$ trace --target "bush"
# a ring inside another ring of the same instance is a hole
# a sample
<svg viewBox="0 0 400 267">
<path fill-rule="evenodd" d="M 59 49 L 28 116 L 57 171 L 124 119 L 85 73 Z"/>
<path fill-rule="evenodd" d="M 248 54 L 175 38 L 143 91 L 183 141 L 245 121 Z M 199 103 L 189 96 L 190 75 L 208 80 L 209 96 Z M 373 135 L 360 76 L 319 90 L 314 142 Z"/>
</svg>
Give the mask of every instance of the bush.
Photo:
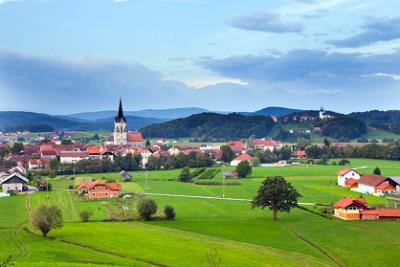
<svg viewBox="0 0 400 267">
<path fill-rule="evenodd" d="M 244 178 L 249 175 L 250 175 L 252 171 L 252 167 L 250 165 L 248 161 L 241 161 L 236 168 L 237 174 L 238 172 L 239 177 Z"/>
<path fill-rule="evenodd" d="M 378 167 L 377 167 L 373 170 L 373 174 L 377 175 L 381 175 L 382 173 L 380 168 Z"/>
<path fill-rule="evenodd" d="M 178 178 L 177 179 L 178 181 L 183 182 L 189 182 L 192 178 L 190 173 L 190 169 L 187 167 L 183 169 L 182 170 Z"/>
<path fill-rule="evenodd" d="M 166 207 L 165 205 L 164 211 L 165 215 L 168 220 L 172 220 L 175 219 L 176 215 L 176 214 L 173 207 L 168 205 Z"/>
<path fill-rule="evenodd" d="M 73 190 L 74 188 L 74 186 L 73 185 L 69 185 L 68 188 L 69 190 Z"/>
<path fill-rule="evenodd" d="M 350 161 L 346 159 L 341 159 L 338 164 L 338 165 L 343 166 L 345 165 L 350 164 Z"/>
<path fill-rule="evenodd" d="M 88 211 L 82 211 L 80 214 L 81 221 L 84 222 L 88 222 L 91 216 L 93 215 L 92 212 Z"/>
<path fill-rule="evenodd" d="M 138 212 L 141 218 L 147 221 L 151 219 L 152 215 L 154 215 L 157 211 L 157 205 L 155 201 L 156 200 L 144 198 L 139 201 L 137 207 Z"/>
</svg>

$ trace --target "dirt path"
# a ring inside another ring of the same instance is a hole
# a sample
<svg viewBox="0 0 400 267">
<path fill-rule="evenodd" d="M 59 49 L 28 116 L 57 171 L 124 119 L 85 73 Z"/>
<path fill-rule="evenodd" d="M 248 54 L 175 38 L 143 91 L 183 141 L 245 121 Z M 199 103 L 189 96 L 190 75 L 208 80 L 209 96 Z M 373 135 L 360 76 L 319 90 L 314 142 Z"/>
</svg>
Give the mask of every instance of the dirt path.
<svg viewBox="0 0 400 267">
<path fill-rule="evenodd" d="M 298 233 L 293 230 L 290 226 L 287 226 L 289 232 L 299 239 L 303 241 L 311 246 L 327 257 L 332 261 L 339 267 L 343 267 L 346 266 L 337 259 L 328 252 L 319 246 L 315 243 L 309 240 L 302 236 Z"/>
</svg>

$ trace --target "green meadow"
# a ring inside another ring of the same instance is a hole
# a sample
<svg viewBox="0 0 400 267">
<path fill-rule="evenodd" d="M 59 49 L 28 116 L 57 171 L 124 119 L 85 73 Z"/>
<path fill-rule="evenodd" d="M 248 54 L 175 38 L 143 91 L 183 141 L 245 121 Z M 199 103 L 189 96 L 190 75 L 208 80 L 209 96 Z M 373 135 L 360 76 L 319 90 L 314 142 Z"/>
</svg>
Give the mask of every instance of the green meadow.
<svg viewBox="0 0 400 267">
<path fill-rule="evenodd" d="M 324 206 L 304 206 L 310 211 L 295 209 L 290 213 L 278 213 L 279 221 L 272 221 L 270 210 L 252 209 L 249 202 L 241 201 L 152 195 L 148 196 L 155 199 L 161 213 L 165 205 L 173 205 L 177 214 L 176 220 L 170 221 L 160 219 L 148 222 L 137 220 L 125 222 L 108 222 L 110 207 L 119 208 L 122 204 L 133 200 L 118 201 L 108 200 L 87 201 L 81 198 L 74 192 L 67 189 L 76 182 L 68 177 L 59 177 L 50 180 L 54 190 L 48 193 L 43 192 L 0 199 L 0 262 L 11 255 L 14 266 L 293 266 L 393 266 L 397 263 L 395 251 L 400 251 L 400 222 L 381 221 L 359 222 L 338 220 L 323 212 Z M 336 172 L 343 167 L 331 165 L 318 165 L 289 167 L 253 168 L 253 173 L 247 178 L 237 180 L 241 185 L 229 186 L 208 186 L 174 181 L 181 170 L 138 172 L 133 172 L 134 182 L 122 184 L 122 191 L 136 193 L 153 193 L 215 197 L 221 197 L 224 192 L 226 198 L 252 199 L 265 176 L 282 175 L 294 185 L 302 195 L 299 202 L 304 203 L 332 204 L 345 195 L 358 196 L 360 194 L 336 186 Z M 37 231 L 30 228 L 28 222 L 28 211 L 42 204 L 56 204 L 63 210 L 64 228 L 51 231 L 48 238 L 42 238 Z M 371 173 L 376 166 L 380 167 L 384 175 L 400 176 L 400 162 L 372 160 L 350 159 L 352 166 L 362 173 Z M 119 173 L 101 173 L 81 176 L 99 179 L 108 178 L 119 180 Z M 93 214 L 89 223 L 80 223 L 79 212 L 89 209 Z M 387 204 L 383 198 L 365 196 L 371 205 Z M 222 170 L 212 180 L 223 181 Z"/>
</svg>

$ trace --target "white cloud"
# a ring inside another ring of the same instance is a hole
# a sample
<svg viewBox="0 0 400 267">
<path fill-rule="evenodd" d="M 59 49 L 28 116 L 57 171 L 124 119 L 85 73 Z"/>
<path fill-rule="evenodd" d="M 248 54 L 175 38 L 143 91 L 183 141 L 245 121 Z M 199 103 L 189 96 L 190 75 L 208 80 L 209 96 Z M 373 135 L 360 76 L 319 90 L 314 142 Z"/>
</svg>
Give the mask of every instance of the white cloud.
<svg viewBox="0 0 400 267">
<path fill-rule="evenodd" d="M 221 84 L 230 84 L 243 85 L 247 85 L 250 83 L 243 81 L 239 80 L 241 79 L 227 78 L 211 78 L 211 79 L 191 80 L 182 81 L 188 86 L 198 89 L 199 89 L 210 86 L 215 86 Z"/>
</svg>

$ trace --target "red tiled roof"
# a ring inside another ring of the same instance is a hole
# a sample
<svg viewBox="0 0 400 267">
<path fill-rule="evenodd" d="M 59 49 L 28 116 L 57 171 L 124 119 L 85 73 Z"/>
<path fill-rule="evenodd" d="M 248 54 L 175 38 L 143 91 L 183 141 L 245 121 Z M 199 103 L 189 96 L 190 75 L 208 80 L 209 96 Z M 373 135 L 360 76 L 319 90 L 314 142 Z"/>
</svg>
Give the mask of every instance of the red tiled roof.
<svg viewBox="0 0 400 267">
<path fill-rule="evenodd" d="M 57 156 L 57 152 L 54 150 L 42 150 L 41 153 L 42 156 Z"/>
<path fill-rule="evenodd" d="M 355 204 L 358 206 L 365 208 L 368 208 L 364 205 L 367 203 L 365 199 L 363 198 L 359 198 L 345 197 L 343 198 L 333 205 L 334 208 L 345 208 L 353 204 Z"/>
<path fill-rule="evenodd" d="M 306 156 L 306 152 L 303 150 L 298 150 L 297 152 L 296 150 L 295 156 L 300 157 L 305 157 Z"/>
<path fill-rule="evenodd" d="M 245 148 L 244 144 L 240 141 L 233 141 L 229 143 L 229 147 L 230 146 L 232 150 L 237 151 L 241 151 L 245 150 Z"/>
<path fill-rule="evenodd" d="M 107 186 L 110 190 L 115 191 L 119 191 L 120 189 L 120 184 L 116 183 L 106 183 L 100 180 L 97 180 L 91 183 L 81 185 L 78 187 L 79 189 L 83 188 L 90 189 L 96 186 Z"/>
<path fill-rule="evenodd" d="M 380 184 L 386 180 L 387 179 L 389 178 L 378 175 L 371 174 L 367 174 L 362 176 L 361 177 L 358 182 L 360 184 L 364 184 L 372 186 L 374 186 L 374 187 Z"/>
<path fill-rule="evenodd" d="M 233 159 L 235 161 L 251 161 L 254 159 L 251 156 L 245 153 L 243 154 L 242 154 L 239 156 Z"/>
<path fill-rule="evenodd" d="M 346 174 L 351 171 L 355 171 L 354 170 L 350 168 L 347 168 L 343 169 L 341 171 L 337 172 L 338 177 L 339 176 L 342 176 Z"/>
<path fill-rule="evenodd" d="M 120 184 L 116 183 L 110 183 L 106 184 L 107 186 L 110 190 L 119 191 L 120 189 Z"/>
<path fill-rule="evenodd" d="M 85 151 L 61 151 L 60 153 L 60 157 L 69 157 L 80 158 L 89 157 L 89 153 Z"/>
<path fill-rule="evenodd" d="M 46 151 L 53 150 L 54 148 L 53 144 L 45 144 L 40 146 L 40 151 Z"/>
<path fill-rule="evenodd" d="M 358 180 L 353 178 L 349 178 L 351 179 L 347 179 L 345 182 L 345 185 L 352 186 L 358 183 Z"/>
<path fill-rule="evenodd" d="M 400 209 L 376 209 L 374 210 L 363 210 L 359 212 L 363 215 L 376 215 L 380 217 L 400 217 Z"/>
<path fill-rule="evenodd" d="M 139 143 L 144 141 L 143 137 L 141 133 L 142 132 L 134 132 L 130 131 L 130 133 L 129 131 L 127 135 L 128 141 L 128 142 L 132 143 L 133 142 L 139 142 Z"/>
<path fill-rule="evenodd" d="M 380 184 L 377 186 L 376 185 L 376 189 L 380 190 L 384 190 L 388 188 L 389 187 L 395 188 L 390 184 L 390 183 L 386 181 L 387 182 L 384 182 Z"/>
<path fill-rule="evenodd" d="M 91 154 L 100 154 L 101 152 L 101 147 L 99 146 L 88 146 L 87 148 L 87 152 Z"/>
</svg>

